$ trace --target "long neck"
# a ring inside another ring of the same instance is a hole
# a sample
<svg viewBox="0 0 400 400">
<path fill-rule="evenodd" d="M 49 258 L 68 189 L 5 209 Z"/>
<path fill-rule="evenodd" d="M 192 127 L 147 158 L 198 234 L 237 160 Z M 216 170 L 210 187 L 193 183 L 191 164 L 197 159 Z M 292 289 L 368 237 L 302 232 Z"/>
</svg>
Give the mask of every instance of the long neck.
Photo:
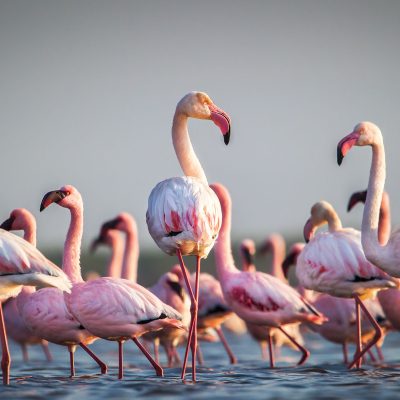
<svg viewBox="0 0 400 400">
<path fill-rule="evenodd" d="M 195 153 L 189 137 L 188 128 L 188 117 L 185 115 L 176 111 L 173 119 L 172 132 L 172 138 L 175 151 L 181 167 L 185 175 L 198 178 L 208 185 L 207 179 L 204 171 Z"/>
<path fill-rule="evenodd" d="M 126 231 L 126 242 L 125 247 L 123 264 L 121 277 L 136 283 L 137 281 L 137 275 L 139 252 L 139 247 L 137 229 L 135 224 L 130 231 Z"/>
<path fill-rule="evenodd" d="M 106 276 L 113 278 L 120 278 L 121 274 L 123 258 L 124 247 L 123 246 L 123 241 L 118 232 L 118 236 L 112 239 L 111 246 L 112 253 L 109 261 L 107 269 Z"/>
<path fill-rule="evenodd" d="M 81 245 L 83 230 L 83 207 L 76 206 L 70 208 L 71 218 L 70 224 L 67 235 L 64 247 L 63 260 L 63 270 L 74 284 L 75 283 L 84 282 L 81 275 L 80 258 Z"/>
<path fill-rule="evenodd" d="M 238 272 L 237 268 L 235 266 L 231 246 L 231 203 L 229 199 L 219 197 L 221 205 L 222 213 L 222 223 L 218 238 L 215 245 L 214 250 L 217 272 L 218 278 L 220 282 L 222 287 L 223 287 L 226 280 L 225 277 L 231 273 Z"/>
<path fill-rule="evenodd" d="M 287 281 L 282 269 L 282 264 L 284 260 L 285 256 L 285 243 L 281 240 L 277 240 L 272 242 L 272 269 L 271 274 L 276 277 L 285 282 Z"/>
<path fill-rule="evenodd" d="M 336 212 L 332 209 L 328 210 L 326 218 L 326 219 L 328 223 L 328 228 L 330 232 L 333 232 L 338 230 L 342 228 L 342 224 Z"/>
<path fill-rule="evenodd" d="M 28 220 L 30 221 L 26 221 L 26 223 L 24 227 L 24 234 L 23 236 L 24 240 L 28 242 L 35 247 L 36 247 L 36 224 L 34 221 Z"/>
<path fill-rule="evenodd" d="M 362 227 L 362 244 L 365 252 L 374 252 L 380 248 L 378 236 L 379 215 L 386 174 L 385 157 L 383 142 L 380 141 L 372 145 L 372 160 L 368 185 L 366 201 L 363 214 Z"/>
<path fill-rule="evenodd" d="M 380 244 L 384 246 L 388 241 L 390 236 L 391 230 L 391 223 L 390 208 L 389 199 L 387 193 L 383 193 L 382 201 L 381 205 L 379 218 L 378 235 L 378 239 Z"/>
</svg>

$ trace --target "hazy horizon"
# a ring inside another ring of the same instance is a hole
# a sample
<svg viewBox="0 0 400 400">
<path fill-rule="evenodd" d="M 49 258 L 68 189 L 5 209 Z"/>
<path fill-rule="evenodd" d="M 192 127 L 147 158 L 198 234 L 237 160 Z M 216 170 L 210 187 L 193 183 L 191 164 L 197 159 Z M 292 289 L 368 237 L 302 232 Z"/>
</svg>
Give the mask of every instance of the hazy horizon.
<svg viewBox="0 0 400 400">
<path fill-rule="evenodd" d="M 332 202 L 346 226 L 360 227 L 362 206 L 349 215 L 344 211 L 351 192 L 367 188 L 371 151 L 365 147 L 352 150 L 339 168 L 336 163 L 336 143 L 360 121 L 371 120 L 381 127 L 384 136 L 387 159 L 387 189 L 391 197 L 393 224 L 399 223 L 400 194 L 395 188 L 400 176 L 396 155 L 400 148 L 398 125 L 400 2 L 359 0 L 327 2 L 315 1 L 113 1 L 16 1 L 0 0 L 0 48 L 2 56 L 0 104 L 1 108 L 2 154 L 0 162 L 3 193 L 0 209 L 0 221 L 6 219 L 13 208 L 26 207 L 38 217 L 38 247 L 63 244 L 69 219 L 68 211 L 54 205 L 39 215 L 39 205 L 44 193 L 71 183 L 81 192 L 85 207 L 84 247 L 96 235 L 102 222 L 124 210 L 132 213 L 138 222 L 141 245 L 147 249 L 157 249 L 147 231 L 145 220 L 148 195 L 158 181 L 182 174 L 172 146 L 170 131 L 175 104 L 190 90 L 203 90 L 232 117 L 232 141 L 226 147 L 217 128 L 209 121 L 190 121 L 189 127 L 192 143 L 210 182 L 222 182 L 230 191 L 233 202 L 233 238 L 261 237 L 273 232 L 300 237 L 312 204 L 322 199 Z"/>
</svg>

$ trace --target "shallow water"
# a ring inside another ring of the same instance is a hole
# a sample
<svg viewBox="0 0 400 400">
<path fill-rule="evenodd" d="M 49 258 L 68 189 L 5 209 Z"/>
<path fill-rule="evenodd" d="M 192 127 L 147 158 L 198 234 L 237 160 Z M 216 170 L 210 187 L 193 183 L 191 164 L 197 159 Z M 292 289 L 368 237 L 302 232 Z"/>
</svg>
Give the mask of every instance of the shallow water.
<svg viewBox="0 0 400 400">
<path fill-rule="evenodd" d="M 133 341 L 125 344 L 125 376 L 123 381 L 117 380 L 117 347 L 115 343 L 100 341 L 95 342 L 91 347 L 109 366 L 108 375 L 101 375 L 97 367 L 80 348 L 76 351 L 76 377 L 72 379 L 68 378 L 68 355 L 66 348 L 50 345 L 54 360 L 50 363 L 45 362 L 40 346 L 29 347 L 31 361 L 25 365 L 22 361 L 20 349 L 11 343 L 12 358 L 11 385 L 7 387 L 0 387 L 0 399 L 37 399 L 42 398 L 81 399 L 148 399 L 152 398 L 175 399 L 242 399 L 247 396 L 253 400 L 262 399 L 277 399 L 293 397 L 297 400 L 304 399 L 394 399 L 400 397 L 400 334 L 391 332 L 387 337 L 383 348 L 386 360 L 385 364 L 380 366 L 366 365 L 360 369 L 348 370 L 342 363 L 341 347 L 324 341 L 314 334 L 306 334 L 306 343 L 311 352 L 311 356 L 305 366 L 294 367 L 300 353 L 284 348 L 277 360 L 277 369 L 268 369 L 268 363 L 261 360 L 258 345 L 247 335 L 238 336 L 226 334 L 239 361 L 238 365 L 230 365 L 222 346 L 218 343 L 201 343 L 205 364 L 198 368 L 198 380 L 196 384 L 182 382 L 179 378 L 180 368 L 163 369 L 165 376 L 161 378 L 156 377 L 143 355 L 136 349 Z"/>
</svg>

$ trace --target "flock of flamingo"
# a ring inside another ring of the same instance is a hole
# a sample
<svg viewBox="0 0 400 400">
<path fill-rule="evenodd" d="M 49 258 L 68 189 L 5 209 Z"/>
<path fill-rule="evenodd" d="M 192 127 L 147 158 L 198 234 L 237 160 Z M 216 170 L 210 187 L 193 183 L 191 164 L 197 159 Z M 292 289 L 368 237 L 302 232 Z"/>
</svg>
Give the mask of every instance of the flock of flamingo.
<svg viewBox="0 0 400 400">
<path fill-rule="evenodd" d="M 2 351 L 2 375 L 4 385 L 10 382 L 10 357 L 6 333 L 22 346 L 24 360 L 28 359 L 27 344 L 41 344 L 47 359 L 52 360 L 47 342 L 67 346 L 69 355 L 71 377 L 75 375 L 74 354 L 78 345 L 99 365 L 101 373 L 107 373 L 107 366 L 88 346 L 98 338 L 117 342 L 119 359 L 118 378 L 123 379 L 123 344 L 131 339 L 147 358 L 158 376 L 164 375 L 159 359 L 159 345 L 165 349 L 169 366 L 182 364 L 181 378 L 185 379 L 190 352 L 192 381 L 196 381 L 196 362 L 203 362 L 198 340 L 214 340 L 217 335 L 227 351 L 231 363 L 238 362 L 224 336 L 221 325 L 228 322 L 236 330 L 244 320 L 247 330 L 260 345 L 263 357 L 268 357 L 271 369 L 275 366 L 274 346 L 288 345 L 301 352 L 300 365 L 310 357 L 302 336 L 302 327 L 307 326 L 328 340 L 342 345 L 344 361 L 349 368 L 359 367 L 368 355 L 375 363 L 383 359 L 381 348 L 387 327 L 400 329 L 400 315 L 397 310 L 400 299 L 399 281 L 400 231 L 391 232 L 389 201 L 384 189 L 385 177 L 385 157 L 382 134 L 377 126 L 369 122 L 361 122 L 337 144 L 337 159 L 339 166 L 352 146 L 372 146 L 372 161 L 367 191 L 354 193 L 349 200 L 349 210 L 359 202 L 365 202 L 361 232 L 351 228 L 343 228 L 340 219 L 331 205 L 324 200 L 314 204 L 304 227 L 304 243 L 294 243 L 286 256 L 284 239 L 278 234 L 271 235 L 259 250 L 272 253 L 272 274 L 257 271 L 254 263 L 255 243 L 247 238 L 240 246 L 242 269 L 235 267 L 231 245 L 231 200 L 228 190 L 221 184 L 209 184 L 204 171 L 192 147 L 187 126 L 188 118 L 212 120 L 222 133 L 226 146 L 230 138 L 230 117 L 203 92 L 191 92 L 183 97 L 177 105 L 172 124 L 173 145 L 184 176 L 167 179 L 157 184 L 150 194 L 146 218 L 149 232 L 160 249 L 177 259 L 178 263 L 160 277 L 154 286 L 145 288 L 136 282 L 139 251 L 136 222 L 130 214 L 122 213 L 102 225 L 98 238 L 93 242 L 92 251 L 100 244 L 110 245 L 112 252 L 106 276 L 84 281 L 81 274 L 80 256 L 83 227 L 83 203 L 81 195 L 75 187 L 66 185 L 45 194 L 40 207 L 41 212 L 54 203 L 70 211 L 70 223 L 63 251 L 62 269 L 53 264 L 36 247 L 36 220 L 27 209 L 15 209 L 0 227 L 0 332 Z M 217 278 L 201 272 L 201 259 L 206 258 L 213 247 Z M 290 287 L 287 277 L 291 265 L 295 265 L 299 287 Z M 196 272 L 191 275 L 185 265 L 184 256 L 196 256 Z M 349 360 L 347 343 L 356 343 L 355 355 Z M 187 342 L 183 360 L 179 356 L 177 347 Z M 328 231 L 315 232 L 323 224 L 328 224 Z M 8 231 L 24 231 L 23 238 Z"/>
</svg>

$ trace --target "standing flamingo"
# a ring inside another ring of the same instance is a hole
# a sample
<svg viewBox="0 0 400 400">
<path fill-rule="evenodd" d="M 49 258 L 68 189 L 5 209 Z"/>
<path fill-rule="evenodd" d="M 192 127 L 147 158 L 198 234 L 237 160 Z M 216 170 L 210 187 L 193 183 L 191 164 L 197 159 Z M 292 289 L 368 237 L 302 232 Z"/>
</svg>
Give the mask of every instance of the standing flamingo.
<svg viewBox="0 0 400 400">
<path fill-rule="evenodd" d="M 268 346 L 270 357 L 270 366 L 274 368 L 274 361 L 273 348 L 278 349 L 284 345 L 287 345 L 292 348 L 297 349 L 289 339 L 279 330 L 247 322 L 246 325 L 249 332 L 254 339 L 259 343 L 263 360 L 267 358 L 267 346 Z M 271 251 L 273 260 L 272 265 L 272 274 L 283 282 L 288 283 L 282 271 L 282 262 L 284 258 L 285 244 L 283 237 L 277 234 L 271 234 L 261 247 L 261 252 L 265 253 Z M 242 271 L 248 271 L 255 272 L 256 268 L 254 263 L 255 247 L 254 241 L 250 239 L 244 239 L 241 243 L 240 248 L 240 252 L 242 260 Z M 304 341 L 299 330 L 299 324 L 287 324 L 285 329 L 299 344 L 304 345 Z"/>
<path fill-rule="evenodd" d="M 328 318 L 327 322 L 319 326 L 313 326 L 312 330 L 316 332 L 325 339 L 334 343 L 342 344 L 343 357 L 344 363 L 348 365 L 348 343 L 357 343 L 357 337 L 356 311 L 353 299 L 347 298 L 337 297 L 322 293 L 317 295 L 313 294 L 311 302 L 316 309 L 321 312 Z M 291 265 L 296 265 L 298 257 L 305 245 L 304 243 L 294 243 L 291 247 L 283 263 L 285 276 L 287 274 Z M 382 309 L 374 299 L 366 299 L 365 303 L 368 309 L 383 329 L 385 326 L 385 318 Z M 374 334 L 375 330 L 366 318 L 362 318 L 362 343 L 368 342 Z M 380 348 L 377 343 L 377 348 L 379 356 L 381 356 Z M 385 292 L 381 291 L 378 295 Z M 371 352 L 371 358 L 374 358 Z"/>
<path fill-rule="evenodd" d="M 303 354 L 298 364 L 302 365 L 309 356 L 309 352 L 288 333 L 284 327 L 287 324 L 299 322 L 308 322 L 314 324 L 322 324 L 326 318 L 315 310 L 315 309 L 302 299 L 298 292 L 277 278 L 262 272 L 239 271 L 236 267 L 232 256 L 230 235 L 231 225 L 231 200 L 227 190 L 222 184 L 212 184 L 212 188 L 216 193 L 220 201 L 222 210 L 222 225 L 218 240 L 215 246 L 215 253 L 217 272 L 225 298 L 228 304 L 237 315 L 247 322 L 267 327 L 273 327 L 283 332 Z"/>
<path fill-rule="evenodd" d="M 181 376 L 184 380 L 189 348 L 191 346 L 192 358 L 192 380 L 196 381 L 197 325 L 200 264 L 201 258 L 206 258 L 216 239 L 221 225 L 221 211 L 219 202 L 213 191 L 209 187 L 205 173 L 192 147 L 187 128 L 188 118 L 192 118 L 212 120 L 221 130 L 225 144 L 229 144 L 230 132 L 230 119 L 227 114 L 216 106 L 207 94 L 200 92 L 191 92 L 183 97 L 177 105 L 173 120 L 172 131 L 173 143 L 177 157 L 185 176 L 167 179 L 157 184 L 149 196 L 147 213 L 146 217 L 149 233 L 160 248 L 169 255 L 177 255 L 179 260 L 191 300 L 191 322 Z M 193 292 L 183 260 L 183 255 L 194 255 L 197 259 L 195 288 Z"/>
<path fill-rule="evenodd" d="M 361 237 L 362 246 L 366 257 L 369 261 L 390 275 L 394 277 L 400 278 L 400 255 L 398 249 L 400 245 L 400 230 L 394 230 L 388 239 L 386 244 L 381 244 L 378 239 L 379 223 L 379 216 L 386 175 L 385 153 L 382 134 L 378 126 L 370 122 L 361 122 L 355 126 L 353 132 L 346 136 L 338 143 L 337 150 L 337 161 L 340 166 L 344 157 L 353 146 L 371 146 L 372 150 L 372 160 L 370 169 L 370 173 L 362 222 Z"/>
<path fill-rule="evenodd" d="M 52 286 L 57 290 L 70 291 L 71 286 L 68 278 L 61 270 L 45 257 L 33 246 L 23 239 L 0 228 L 0 339 L 2 351 L 2 358 L 1 363 L 3 378 L 3 384 L 8 386 L 9 382 L 10 366 L 11 360 L 8 345 L 3 313 L 2 303 L 8 299 L 17 296 L 21 291 L 23 286 L 34 286 L 40 288 Z"/>
<path fill-rule="evenodd" d="M 153 366 L 158 376 L 163 376 L 163 370 L 153 359 L 137 338 L 147 332 L 172 326 L 178 328 L 182 327 L 180 314 L 161 301 L 144 287 L 124 279 L 115 279 L 106 277 L 84 282 L 81 275 L 80 260 L 80 253 L 83 230 L 83 204 L 81 196 L 77 189 L 69 184 L 57 190 L 49 192 L 44 196 L 41 205 L 41 211 L 53 203 L 70 210 L 71 216 L 71 221 L 65 245 L 64 257 L 67 257 L 69 271 L 74 283 L 71 295 L 66 296 L 66 302 L 71 313 L 78 321 L 94 335 L 108 340 L 117 341 L 119 345 L 119 379 L 123 378 L 123 362 L 122 345 L 125 340 L 132 339 Z"/>
<path fill-rule="evenodd" d="M 330 294 L 337 297 L 354 298 L 356 307 L 357 339 L 357 349 L 353 360 L 348 367 L 351 368 L 356 365 L 360 366 L 362 356 L 382 338 L 382 331 L 378 324 L 361 300 L 374 296 L 380 290 L 396 286 L 395 280 L 367 261 L 361 247 L 360 232 L 350 228 L 343 228 L 340 219 L 331 205 L 324 200 L 315 204 L 311 210 L 311 216 L 304 226 L 304 236 L 307 243 L 297 260 L 296 273 L 301 285 L 308 289 Z M 375 329 L 375 337 L 361 350 L 361 331 L 360 306 Z M 322 232 L 314 237 L 314 233 L 317 228 L 328 222 L 328 232 Z"/>
<path fill-rule="evenodd" d="M 4 304 L 3 308 L 4 318 L 8 333 L 8 336 L 20 345 L 22 350 L 24 362 L 29 361 L 27 345 L 41 344 L 44 353 L 48 361 L 52 361 L 52 357 L 48 347 L 48 342 L 32 334 L 23 321 L 21 316 L 18 311 L 17 302 L 34 292 L 35 288 L 31 286 L 24 286 L 18 296 L 10 299 Z M 8 231 L 24 230 L 24 239 L 36 248 L 36 219 L 27 209 L 19 208 L 12 211 L 9 218 L 0 225 L 0 229 L 4 229 Z"/>
<path fill-rule="evenodd" d="M 394 329 L 400 330 L 400 316 L 398 311 L 400 306 L 400 291 L 397 287 L 396 289 L 389 289 L 378 293 L 378 298 L 384 312 Z M 379 216 L 378 235 L 378 239 L 381 245 L 385 245 L 389 239 L 391 231 L 390 208 L 389 196 L 387 192 L 383 192 Z M 367 191 L 353 193 L 348 204 L 348 212 L 359 202 L 365 203 Z M 382 358 L 381 353 L 380 356 Z"/>
</svg>

